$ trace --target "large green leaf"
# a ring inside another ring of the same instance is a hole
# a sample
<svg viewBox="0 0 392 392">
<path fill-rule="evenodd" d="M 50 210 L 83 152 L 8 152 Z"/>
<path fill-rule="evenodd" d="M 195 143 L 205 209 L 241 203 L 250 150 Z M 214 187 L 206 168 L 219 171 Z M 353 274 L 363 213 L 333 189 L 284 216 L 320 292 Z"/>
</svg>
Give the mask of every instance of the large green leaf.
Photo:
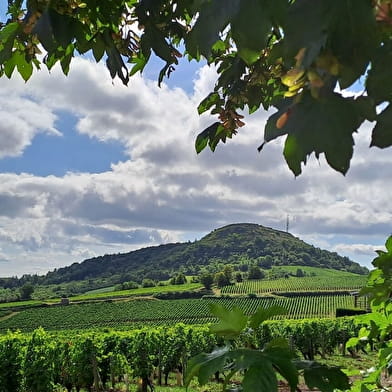
<svg viewBox="0 0 392 392">
<path fill-rule="evenodd" d="M 392 105 L 387 105 L 389 106 L 379 114 L 377 118 L 377 123 L 372 132 L 372 137 L 371 146 L 376 146 L 382 148 L 390 147 L 392 144 Z"/>
<path fill-rule="evenodd" d="M 254 366 L 250 367 L 246 372 L 242 384 L 243 390 L 244 392 L 267 391 L 277 391 L 277 377 L 272 365 L 269 361 L 265 360 L 259 363 Z"/>
<path fill-rule="evenodd" d="M 215 122 L 199 134 L 196 139 L 195 146 L 196 152 L 199 153 L 208 145 L 213 152 L 220 140 L 225 141 L 225 130 L 220 122 Z"/>
<path fill-rule="evenodd" d="M 302 369 L 304 373 L 305 382 L 309 388 L 318 388 L 322 392 L 333 392 L 337 389 L 341 390 L 345 390 L 350 388 L 350 384 L 347 375 L 342 372 L 339 368 L 326 366 L 313 361 L 296 361 L 297 368 Z"/>
<path fill-rule="evenodd" d="M 211 49 L 215 42 L 219 41 L 220 34 L 238 12 L 242 0 L 225 0 L 224 5 L 223 5 L 221 0 L 211 0 L 206 2 L 202 2 L 202 6 L 199 11 L 199 16 L 196 22 L 188 36 L 186 42 L 186 49 L 191 56 L 198 59 L 201 55 L 208 59 L 211 54 Z"/>
<path fill-rule="evenodd" d="M 50 10 L 49 13 L 50 24 L 51 24 L 53 35 L 56 41 L 65 49 L 74 39 L 74 34 L 75 26 L 78 22 L 73 18 L 67 15 L 63 15 L 59 14 L 53 10 Z"/>
<path fill-rule="evenodd" d="M 384 101 L 390 101 L 392 98 L 392 86 L 391 82 L 392 78 L 392 42 L 387 42 L 379 48 L 372 59 L 366 82 L 366 87 L 368 94 L 378 104 Z"/>
<path fill-rule="evenodd" d="M 298 383 L 298 372 L 296 367 L 293 362 L 294 355 L 291 349 L 288 344 L 287 340 L 283 338 L 276 338 L 268 343 L 262 352 L 266 355 L 273 365 L 278 371 L 288 382 L 292 391 L 295 391 L 296 387 Z"/>
<path fill-rule="evenodd" d="M 314 99 L 309 93 L 304 93 L 300 102 L 294 105 L 286 111 L 287 115 L 287 122 L 279 129 L 271 120 L 267 124 L 267 136 L 269 140 L 281 135 L 287 133 L 284 151 L 284 155 L 289 166 L 295 175 L 299 175 L 302 171 L 301 164 L 306 164 L 308 156 L 314 152 L 317 157 L 324 152 L 328 164 L 336 170 L 344 174 L 348 170 L 353 152 L 354 139 L 352 135 L 363 121 L 365 117 L 363 110 L 363 103 L 350 98 L 344 98 L 338 94 L 333 93 L 321 99 Z M 275 113 L 274 119 L 279 115 Z"/>
<path fill-rule="evenodd" d="M 12 55 L 12 51 L 15 39 L 20 28 L 20 24 L 16 22 L 6 25 L 0 32 L 0 64 L 2 64 L 8 60 Z"/>
<path fill-rule="evenodd" d="M 267 9 L 265 1 L 257 0 L 242 0 L 239 12 L 233 19 L 231 23 L 231 33 L 237 47 L 239 56 L 249 65 L 253 63 L 259 59 L 261 51 L 266 45 L 268 35 L 270 32 L 272 27 L 272 23 L 266 10 Z"/>
<path fill-rule="evenodd" d="M 19 73 L 26 82 L 31 76 L 33 71 L 33 66 L 31 62 L 26 60 L 24 53 L 20 53 L 16 52 L 14 55 L 14 58 L 16 62 L 16 66 Z"/>
<path fill-rule="evenodd" d="M 185 385 L 188 386 L 192 379 L 197 376 L 200 384 L 203 385 L 207 383 L 209 379 L 214 373 L 218 371 L 222 371 L 225 364 L 227 360 L 227 355 L 229 351 L 229 347 L 225 347 L 215 350 L 209 354 L 202 353 L 190 359 L 187 366 L 187 370 L 185 380 Z"/>
<path fill-rule="evenodd" d="M 283 26 L 284 32 L 284 46 L 285 56 L 287 61 L 294 61 L 294 57 L 301 48 L 307 48 L 302 63 L 304 67 L 308 67 L 319 53 L 321 48 L 326 44 L 328 27 L 330 22 L 331 6 L 327 0 L 297 0 L 290 6 L 287 17 Z"/>
<path fill-rule="evenodd" d="M 212 304 L 210 307 L 212 312 L 215 316 L 219 318 L 219 322 L 215 324 L 210 327 L 210 331 L 220 336 L 230 339 L 237 337 L 240 334 L 247 324 L 248 318 L 239 307 L 235 307 L 231 310 L 226 309 L 226 308 L 219 304 Z"/>
<path fill-rule="evenodd" d="M 371 58 L 377 45 L 376 21 L 374 17 L 374 11 L 371 0 L 324 0 L 331 5 L 333 12 L 331 22 L 331 31 L 329 41 L 334 55 L 338 58 L 341 65 L 340 70 L 339 83 L 341 88 L 347 88 L 365 73 Z"/>
</svg>

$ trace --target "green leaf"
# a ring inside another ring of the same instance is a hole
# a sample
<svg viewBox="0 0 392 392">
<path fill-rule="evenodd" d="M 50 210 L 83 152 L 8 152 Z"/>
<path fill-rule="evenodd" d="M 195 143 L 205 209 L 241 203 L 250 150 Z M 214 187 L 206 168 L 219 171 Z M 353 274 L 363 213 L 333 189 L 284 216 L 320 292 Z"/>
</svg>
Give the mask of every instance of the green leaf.
<svg viewBox="0 0 392 392">
<path fill-rule="evenodd" d="M 283 338 L 276 338 L 269 342 L 264 349 L 263 352 L 266 355 L 273 365 L 278 371 L 288 382 L 292 391 L 295 391 L 296 387 L 298 383 L 298 372 L 296 367 L 293 362 L 294 355 L 288 344 L 287 340 Z"/>
<path fill-rule="evenodd" d="M 25 81 L 26 81 L 31 77 L 33 70 L 33 66 L 31 62 L 30 61 L 26 61 L 25 55 L 21 53 L 19 54 L 14 56 L 15 58 L 17 70 L 24 80 Z"/>
<path fill-rule="evenodd" d="M 7 61 L 5 62 L 4 67 L 4 71 L 5 75 L 9 78 L 11 78 L 13 72 L 16 66 L 17 62 L 17 58 L 19 54 L 17 52 L 13 52 L 11 58 Z"/>
<path fill-rule="evenodd" d="M 348 87 L 356 81 L 360 76 L 364 74 L 373 55 L 375 49 L 378 45 L 376 20 L 374 16 L 374 10 L 371 2 L 367 0 L 356 0 L 354 5 L 352 0 L 333 1 L 331 25 L 331 30 L 329 39 L 331 44 L 333 54 L 338 58 L 341 66 L 339 81 L 340 86 L 343 90 Z M 329 0 L 325 3 L 331 3 Z"/>
<path fill-rule="evenodd" d="M 377 119 L 377 123 L 372 132 L 372 137 L 371 146 L 375 146 L 380 148 L 384 148 L 392 146 L 392 106 L 388 105 L 386 109 L 385 109 L 378 115 Z"/>
<path fill-rule="evenodd" d="M 286 124 L 282 128 L 279 133 L 282 134 L 286 131 L 287 135 L 284 150 L 284 156 L 290 168 L 297 177 L 301 172 L 301 162 L 306 164 L 308 156 L 314 152 L 317 158 L 324 152 L 327 161 L 330 166 L 344 175 L 349 168 L 353 152 L 354 139 L 352 135 L 364 120 L 361 105 L 352 98 L 344 98 L 338 94 L 334 93 L 322 99 L 315 99 L 309 94 L 303 94 L 302 100 L 291 108 Z"/>
<path fill-rule="evenodd" d="M 44 48 L 48 53 L 55 51 L 58 45 L 54 38 L 51 19 L 49 10 L 47 8 L 38 20 L 33 29 L 33 34 L 36 34 L 40 42 Z"/>
<path fill-rule="evenodd" d="M 351 338 L 347 341 L 345 346 L 346 348 L 347 349 L 354 348 L 358 345 L 360 341 L 359 338 L 353 337 Z"/>
<path fill-rule="evenodd" d="M 337 389 L 346 390 L 350 388 L 350 384 L 347 375 L 342 372 L 339 368 L 335 367 L 330 367 L 318 363 L 313 361 L 297 361 L 297 368 L 304 370 L 304 376 L 306 384 L 310 388 L 318 388 L 322 392 L 333 392 Z"/>
<path fill-rule="evenodd" d="M 108 69 L 112 78 L 118 76 L 122 81 L 124 85 L 127 85 L 129 80 L 128 70 L 124 63 L 120 53 L 114 43 L 111 34 L 110 30 L 104 30 L 103 37 L 105 41 L 106 51 L 107 56 L 106 63 Z"/>
<path fill-rule="evenodd" d="M 243 379 L 242 386 L 244 392 L 267 391 L 277 391 L 277 387 L 278 387 L 276 374 L 271 363 L 265 359 L 264 361 L 259 363 L 255 366 L 250 367 L 246 372 Z"/>
<path fill-rule="evenodd" d="M 71 44 L 66 48 L 63 58 L 60 61 L 61 66 L 64 74 L 67 75 L 68 75 L 71 61 L 74 56 L 74 46 L 75 45 Z"/>
<path fill-rule="evenodd" d="M 388 252 L 388 253 L 392 254 L 392 234 L 386 241 L 385 246 Z"/>
<path fill-rule="evenodd" d="M 237 370 L 245 370 L 253 366 L 258 363 L 260 363 L 266 360 L 266 355 L 262 352 L 257 350 L 241 348 L 230 351 L 227 357 L 235 363 L 232 366 Z"/>
<path fill-rule="evenodd" d="M 250 320 L 250 327 L 254 329 L 256 329 L 261 324 L 265 321 L 272 318 L 274 316 L 287 313 L 286 309 L 280 306 L 270 306 L 272 307 L 264 308 L 260 307 L 251 317 Z"/>
<path fill-rule="evenodd" d="M 376 104 L 379 104 L 384 101 L 390 101 L 392 98 L 392 86 L 390 82 L 392 78 L 392 43 L 388 42 L 378 48 L 371 62 L 371 67 L 368 73 L 366 83 L 366 88 L 369 96 L 375 100 Z"/>
<path fill-rule="evenodd" d="M 67 48 L 70 43 L 74 40 L 74 35 L 75 23 L 75 19 L 67 15 L 62 15 L 58 13 L 52 9 L 49 9 L 49 15 L 50 23 L 52 32 L 55 39 L 63 48 Z"/>
<path fill-rule="evenodd" d="M 199 134 L 196 139 L 195 146 L 196 152 L 199 153 L 206 147 L 208 143 L 210 144 L 210 148 L 214 151 L 215 147 L 218 142 L 217 140 L 215 143 L 217 133 L 218 133 L 221 127 L 221 126 L 220 122 L 215 122 Z"/>
<path fill-rule="evenodd" d="M 212 106 L 217 105 L 220 101 L 220 95 L 216 92 L 211 92 L 207 97 L 202 100 L 198 106 L 198 113 L 201 114 L 205 112 L 211 108 Z"/>
<path fill-rule="evenodd" d="M 203 385 L 207 383 L 209 379 L 214 373 L 218 371 L 222 371 L 227 359 L 227 355 L 229 351 L 228 347 L 217 349 L 212 352 L 213 353 L 207 354 L 203 353 L 191 358 L 187 365 L 187 370 L 185 378 L 185 386 L 188 387 L 192 379 L 197 376 L 200 384 Z"/>
<path fill-rule="evenodd" d="M 141 72 L 142 72 L 148 61 L 148 58 L 144 57 L 143 53 L 139 51 L 138 55 L 132 58 L 131 63 L 134 64 L 129 74 L 131 76 L 135 74 L 140 71 Z"/>
<path fill-rule="evenodd" d="M 301 48 L 306 48 L 305 54 L 301 65 L 305 68 L 309 66 L 319 54 L 321 49 L 326 43 L 328 27 L 331 19 L 331 5 L 329 1 L 321 0 L 302 0 L 293 2 L 288 11 L 288 14 L 283 25 L 284 35 L 284 51 L 287 62 L 294 62 L 294 57 Z"/>
<path fill-rule="evenodd" d="M 186 40 L 186 48 L 189 54 L 195 59 L 199 59 L 201 55 L 208 59 L 211 54 L 212 47 L 220 38 L 219 34 L 229 23 L 238 11 L 242 0 L 226 0 L 223 7 L 221 0 L 210 0 L 210 1 L 202 3 L 202 7 L 200 7 L 198 19 L 190 32 Z"/>
<path fill-rule="evenodd" d="M 16 38 L 20 24 L 16 22 L 9 24 L 0 30 L 0 49 L 1 47 L 0 54 L 0 64 L 3 64 L 12 57 L 12 52 L 15 38 Z"/>
<path fill-rule="evenodd" d="M 259 59 L 261 51 L 266 45 L 268 35 L 271 31 L 272 27 L 272 23 L 266 11 L 267 7 L 266 6 L 265 1 L 255 0 L 242 0 L 239 12 L 237 14 L 233 19 L 231 23 L 231 33 L 237 47 L 239 55 L 249 66 Z"/>
<path fill-rule="evenodd" d="M 102 58 L 104 54 L 105 50 L 105 42 L 101 34 L 97 34 L 92 44 L 92 48 L 94 59 L 95 57 L 96 62 L 99 62 Z"/>
<path fill-rule="evenodd" d="M 219 304 L 211 304 L 210 309 L 213 314 L 219 318 L 219 322 L 216 324 L 211 326 L 210 329 L 211 332 L 229 339 L 235 338 L 240 334 L 247 324 L 248 318 L 239 307 L 234 307 L 232 311 L 228 310 Z"/>
<path fill-rule="evenodd" d="M 18 30 L 20 26 L 21 25 L 17 22 L 12 22 L 14 23 L 10 23 L 0 29 L 0 44 L 3 45 L 9 41 L 14 39 Z"/>
</svg>

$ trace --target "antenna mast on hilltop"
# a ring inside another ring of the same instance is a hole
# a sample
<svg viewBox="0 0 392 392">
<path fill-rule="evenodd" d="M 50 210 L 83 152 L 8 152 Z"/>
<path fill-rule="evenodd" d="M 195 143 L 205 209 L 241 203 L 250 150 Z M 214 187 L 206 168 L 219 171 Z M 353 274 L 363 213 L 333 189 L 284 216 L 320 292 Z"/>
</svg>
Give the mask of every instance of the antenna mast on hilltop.
<svg viewBox="0 0 392 392">
<path fill-rule="evenodd" d="M 289 214 L 287 214 L 286 223 L 286 231 L 288 234 L 289 230 Z"/>
</svg>

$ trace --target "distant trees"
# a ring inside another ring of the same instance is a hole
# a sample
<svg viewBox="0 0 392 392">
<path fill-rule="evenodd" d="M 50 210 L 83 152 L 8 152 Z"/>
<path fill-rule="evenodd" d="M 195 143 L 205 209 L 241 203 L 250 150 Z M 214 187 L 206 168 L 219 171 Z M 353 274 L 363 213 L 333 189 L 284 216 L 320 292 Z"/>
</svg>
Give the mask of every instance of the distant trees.
<svg viewBox="0 0 392 392">
<path fill-rule="evenodd" d="M 214 283 L 218 286 L 216 287 L 221 288 L 230 284 L 230 280 L 227 277 L 223 272 L 219 272 L 215 274 L 214 279 Z"/>
<path fill-rule="evenodd" d="M 300 268 L 299 267 L 296 271 L 296 277 L 304 277 L 305 275 L 304 271 Z"/>
<path fill-rule="evenodd" d="M 170 279 L 170 284 L 175 285 L 181 285 L 187 283 L 187 281 L 186 277 L 183 273 L 179 273 L 175 275 Z"/>
<path fill-rule="evenodd" d="M 235 275 L 235 280 L 238 284 L 239 283 L 243 281 L 243 277 L 241 273 L 242 272 L 237 272 Z"/>
<path fill-rule="evenodd" d="M 214 279 L 214 281 L 218 288 L 220 288 L 224 286 L 230 285 L 233 278 L 233 268 L 231 265 L 227 265 L 225 266 L 224 266 L 223 270 L 215 274 Z"/>
<path fill-rule="evenodd" d="M 117 291 L 124 290 L 128 290 L 135 289 L 139 287 L 139 285 L 137 282 L 133 281 L 127 281 L 129 282 L 125 282 L 115 285 L 115 290 Z"/>
<path fill-rule="evenodd" d="M 262 279 L 265 277 L 265 273 L 261 270 L 261 268 L 256 265 L 252 265 L 249 270 L 248 275 L 248 279 L 253 280 Z"/>
<path fill-rule="evenodd" d="M 146 278 L 144 279 L 143 279 L 142 283 L 142 287 L 154 287 L 156 286 L 155 282 L 152 279 Z"/>
<path fill-rule="evenodd" d="M 27 283 L 21 287 L 20 288 L 19 290 L 20 294 L 20 299 L 23 300 L 27 300 L 31 299 L 31 297 L 34 291 L 34 287 L 32 284 L 28 283 Z"/>
<path fill-rule="evenodd" d="M 210 290 L 214 282 L 214 276 L 210 273 L 203 273 L 200 277 L 200 282 L 204 287 L 205 289 Z"/>
</svg>

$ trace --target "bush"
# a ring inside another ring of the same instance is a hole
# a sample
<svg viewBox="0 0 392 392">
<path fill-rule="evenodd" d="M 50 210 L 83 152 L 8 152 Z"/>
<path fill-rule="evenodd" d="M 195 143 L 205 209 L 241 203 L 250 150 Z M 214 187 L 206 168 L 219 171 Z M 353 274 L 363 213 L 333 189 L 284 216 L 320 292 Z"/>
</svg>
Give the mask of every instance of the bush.
<svg viewBox="0 0 392 392">
<path fill-rule="evenodd" d="M 151 279 L 146 278 L 148 279 L 143 279 L 142 283 L 142 287 L 154 287 L 156 286 L 155 282 Z"/>
<path fill-rule="evenodd" d="M 363 314 L 369 313 L 365 310 L 356 308 L 347 309 L 349 308 L 337 308 L 336 311 L 336 317 L 353 316 Z"/>
</svg>

